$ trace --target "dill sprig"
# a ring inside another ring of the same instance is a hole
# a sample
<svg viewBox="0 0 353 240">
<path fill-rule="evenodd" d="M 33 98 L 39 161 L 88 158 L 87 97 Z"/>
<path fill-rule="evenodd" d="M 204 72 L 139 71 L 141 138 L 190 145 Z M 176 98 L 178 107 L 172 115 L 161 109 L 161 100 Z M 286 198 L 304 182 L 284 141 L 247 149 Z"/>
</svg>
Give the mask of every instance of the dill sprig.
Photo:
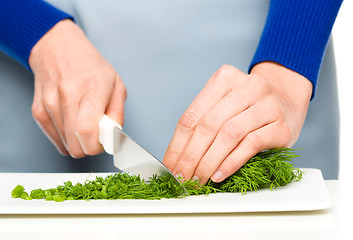
<svg viewBox="0 0 353 240">
<path fill-rule="evenodd" d="M 60 202 L 66 200 L 108 199 L 143 199 L 152 200 L 166 198 L 177 198 L 182 197 L 180 187 L 174 184 L 172 180 L 165 176 L 158 177 L 153 176 L 148 183 L 138 176 L 131 176 L 125 173 L 115 173 L 104 178 L 97 176 L 95 180 L 86 180 L 83 184 L 79 183 L 73 185 L 71 181 L 64 182 L 64 184 L 50 189 L 33 189 L 30 194 L 27 194 L 23 186 L 17 185 L 13 190 L 11 194 L 13 198 L 20 198 L 28 200 L 33 199 L 45 199 Z M 257 191 L 258 189 L 267 188 L 273 189 L 301 179 L 303 172 L 294 166 L 290 161 L 299 155 L 295 154 L 293 149 L 285 148 L 279 148 L 264 151 L 251 158 L 248 162 L 235 173 L 220 183 L 215 183 L 210 180 L 204 185 L 200 184 L 199 180 L 193 180 L 184 181 L 183 185 L 188 191 L 187 196 L 194 195 L 206 195 L 219 192 L 240 192 L 244 194 L 248 191 Z"/>
<path fill-rule="evenodd" d="M 215 188 L 223 192 L 240 192 L 244 194 L 248 191 L 256 191 L 263 188 L 269 188 L 272 190 L 278 187 L 287 185 L 289 183 L 298 181 L 302 178 L 303 172 L 292 164 L 291 160 L 298 156 L 293 149 L 285 148 L 277 148 L 258 153 L 252 158 L 236 172 L 221 183 L 216 183 L 209 181 L 207 185 Z"/>
</svg>

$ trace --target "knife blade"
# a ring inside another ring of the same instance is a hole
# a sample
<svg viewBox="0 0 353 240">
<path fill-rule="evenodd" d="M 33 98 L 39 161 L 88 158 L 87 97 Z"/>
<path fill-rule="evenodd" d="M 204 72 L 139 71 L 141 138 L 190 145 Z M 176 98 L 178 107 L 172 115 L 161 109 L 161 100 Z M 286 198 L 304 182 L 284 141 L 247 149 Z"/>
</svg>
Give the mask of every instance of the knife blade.
<svg viewBox="0 0 353 240">
<path fill-rule="evenodd" d="M 114 162 L 114 166 L 118 168 L 118 169 L 131 175 L 138 175 L 147 182 L 153 175 L 160 176 L 167 176 L 176 185 L 180 188 L 180 194 L 185 194 L 187 191 L 180 182 L 170 171 L 166 166 L 150 153 L 124 133 L 121 126 L 105 114 L 99 122 L 99 142 L 103 145 L 104 149 L 108 154 L 113 155 Z"/>
</svg>

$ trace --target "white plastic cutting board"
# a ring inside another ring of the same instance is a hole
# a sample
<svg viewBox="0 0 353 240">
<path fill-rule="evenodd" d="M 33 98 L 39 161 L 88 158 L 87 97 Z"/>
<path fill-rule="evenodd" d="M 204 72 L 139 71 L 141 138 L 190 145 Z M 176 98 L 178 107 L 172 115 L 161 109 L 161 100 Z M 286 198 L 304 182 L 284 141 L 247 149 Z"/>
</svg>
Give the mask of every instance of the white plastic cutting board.
<svg viewBox="0 0 353 240">
<path fill-rule="evenodd" d="M 65 181 L 71 180 L 74 184 L 78 182 L 84 183 L 88 176 L 91 181 L 98 175 L 105 176 L 110 173 L 99 174 L 79 173 L 0 173 L 0 214 L 150 214 L 173 213 L 214 213 L 237 212 L 262 212 L 285 211 L 307 211 L 325 209 L 331 207 L 331 199 L 328 192 L 320 170 L 316 169 L 302 169 L 305 173 L 303 179 L 298 182 L 289 184 L 287 186 L 278 188 L 274 190 L 265 189 L 254 192 L 249 192 L 245 195 L 238 193 L 219 193 L 206 196 L 192 196 L 180 199 L 144 200 L 89 200 L 57 202 L 41 200 L 32 200 L 28 201 L 20 199 L 15 199 L 11 198 L 11 191 L 18 184 L 23 185 L 28 193 L 35 188 L 40 188 L 44 189 L 54 187 L 61 184 Z"/>
</svg>

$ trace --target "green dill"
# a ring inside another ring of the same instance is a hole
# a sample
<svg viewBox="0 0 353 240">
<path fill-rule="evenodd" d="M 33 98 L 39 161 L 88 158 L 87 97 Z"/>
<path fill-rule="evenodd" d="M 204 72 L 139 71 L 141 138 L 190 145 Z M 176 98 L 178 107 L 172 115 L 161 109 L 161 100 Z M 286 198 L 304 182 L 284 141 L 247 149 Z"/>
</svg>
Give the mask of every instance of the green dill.
<svg viewBox="0 0 353 240">
<path fill-rule="evenodd" d="M 65 182 L 55 188 L 47 189 L 35 189 L 31 191 L 30 195 L 26 193 L 24 187 L 20 185 L 16 186 L 11 193 L 12 198 L 20 198 L 28 200 L 35 199 L 45 199 L 49 201 L 61 202 L 67 200 L 109 199 L 141 199 L 152 200 L 166 198 L 180 198 L 181 189 L 169 178 L 165 176 L 158 177 L 153 176 L 148 183 L 138 176 L 131 176 L 125 173 L 115 173 L 104 178 L 97 176 L 96 179 L 91 181 L 87 177 L 86 182 L 74 184 L 70 181 Z M 219 192 L 239 192 L 245 195 L 247 191 L 255 191 L 264 188 L 274 189 L 292 182 L 298 181 L 302 178 L 303 172 L 292 164 L 291 160 L 298 156 L 293 149 L 285 148 L 278 148 L 264 151 L 256 155 L 235 173 L 220 183 L 214 183 L 210 179 L 206 185 L 201 185 L 198 180 L 193 180 L 184 181 L 183 185 L 188 191 L 187 196 L 194 195 L 206 195 Z"/>
<path fill-rule="evenodd" d="M 256 191 L 263 188 L 269 188 L 272 190 L 278 187 L 287 185 L 289 183 L 298 181 L 302 178 L 303 172 L 292 164 L 291 160 L 299 156 L 295 154 L 293 149 L 283 148 L 269 150 L 259 153 L 252 158 L 236 172 L 221 183 L 215 183 L 210 181 L 205 185 L 218 189 L 222 192 L 240 192 L 244 194 L 248 191 Z"/>
</svg>

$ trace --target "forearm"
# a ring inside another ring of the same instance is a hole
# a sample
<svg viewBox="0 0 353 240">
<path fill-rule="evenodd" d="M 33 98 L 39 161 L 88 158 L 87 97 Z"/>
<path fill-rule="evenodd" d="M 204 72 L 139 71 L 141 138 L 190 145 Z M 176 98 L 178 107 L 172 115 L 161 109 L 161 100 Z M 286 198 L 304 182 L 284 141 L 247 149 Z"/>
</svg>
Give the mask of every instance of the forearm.
<svg viewBox="0 0 353 240">
<path fill-rule="evenodd" d="M 55 24 L 64 19 L 74 19 L 69 15 L 59 10 L 47 3 L 41 0 L 0 0 L 0 50 L 4 52 L 18 61 L 27 68 L 29 69 L 28 58 L 33 47 L 45 33 L 49 31 Z"/>
<path fill-rule="evenodd" d="M 255 65 L 261 62 L 270 61 L 276 62 L 306 77 L 313 85 L 312 99 L 314 96 L 321 63 L 332 28 L 340 7 L 343 0 L 298 0 L 294 1 L 290 0 L 271 0 L 267 20 L 256 52 L 249 69 L 249 73 Z"/>
</svg>

